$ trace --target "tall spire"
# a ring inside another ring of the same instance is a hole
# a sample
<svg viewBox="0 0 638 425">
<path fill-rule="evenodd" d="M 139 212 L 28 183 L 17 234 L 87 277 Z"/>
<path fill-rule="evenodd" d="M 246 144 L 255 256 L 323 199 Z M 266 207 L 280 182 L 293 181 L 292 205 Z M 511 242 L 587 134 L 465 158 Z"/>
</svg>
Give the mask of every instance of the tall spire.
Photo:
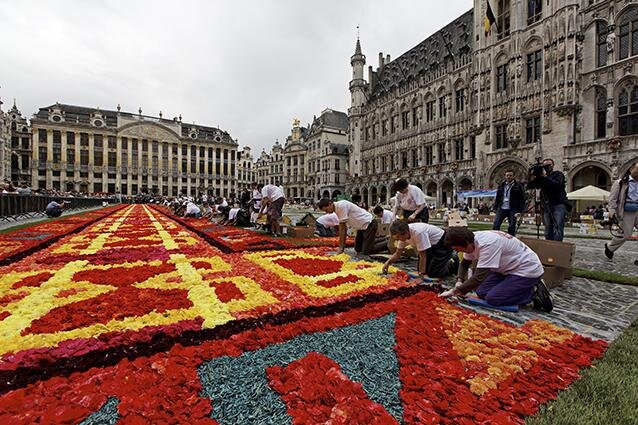
<svg viewBox="0 0 638 425">
<path fill-rule="evenodd" d="M 360 28 L 358 24 L 357 27 L 357 39 L 355 51 L 355 55 L 362 55 L 362 51 L 360 43 L 360 35 L 359 30 Z"/>
</svg>

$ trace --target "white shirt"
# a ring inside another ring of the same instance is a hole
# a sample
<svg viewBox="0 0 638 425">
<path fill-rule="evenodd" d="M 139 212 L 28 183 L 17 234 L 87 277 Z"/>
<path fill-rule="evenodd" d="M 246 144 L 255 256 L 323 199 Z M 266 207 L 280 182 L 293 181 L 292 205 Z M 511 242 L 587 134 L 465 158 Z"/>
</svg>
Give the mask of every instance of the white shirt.
<svg viewBox="0 0 638 425">
<path fill-rule="evenodd" d="M 269 198 L 272 203 L 280 198 L 283 198 L 284 196 L 283 190 L 279 187 L 274 185 L 268 184 L 263 187 L 261 193 L 263 198 Z"/>
<path fill-rule="evenodd" d="M 383 214 L 380 220 L 382 224 L 391 224 L 394 220 L 394 215 L 391 211 L 384 209 L 383 212 Z"/>
<path fill-rule="evenodd" d="M 340 223 L 346 223 L 355 230 L 365 230 L 373 219 L 373 215 L 367 211 L 350 202 L 345 200 L 334 202 L 335 213 L 338 218 Z"/>
<path fill-rule="evenodd" d="M 414 211 L 420 207 L 421 205 L 425 204 L 425 198 L 422 190 L 417 187 L 418 186 L 410 185 L 408 187 L 408 191 L 405 195 L 399 192 L 396 193 L 396 198 L 397 206 L 404 210 L 410 211 Z"/>
<path fill-rule="evenodd" d="M 228 205 L 226 198 L 223 198 L 222 203 L 221 202 L 220 206 L 225 207 L 229 206 Z"/>
<path fill-rule="evenodd" d="M 542 276 L 544 272 L 542 264 L 538 256 L 526 245 L 518 239 L 506 233 L 499 231 L 480 231 L 475 233 L 475 248 L 474 252 L 464 254 L 464 258 L 471 261 L 478 260 L 477 268 L 482 268 L 489 269 L 495 272 L 508 275 L 510 274 L 523 277 L 534 278 Z"/>
<path fill-rule="evenodd" d="M 253 191 L 252 198 L 254 202 L 254 208 L 260 208 L 261 204 L 262 195 L 260 191 L 258 189 L 254 189 Z"/>
<path fill-rule="evenodd" d="M 329 214 L 325 214 L 321 216 L 317 219 L 317 222 L 325 227 L 335 227 L 339 225 L 339 219 L 336 213 L 331 213 Z"/>
<path fill-rule="evenodd" d="M 424 223 L 409 223 L 410 239 L 398 244 L 399 248 L 404 248 L 409 244 L 413 246 L 418 251 L 424 251 L 439 243 L 444 234 L 443 230 L 435 226 Z"/>
<path fill-rule="evenodd" d="M 237 217 L 238 211 L 239 213 L 240 208 L 231 208 L 229 212 L 228 220 L 232 221 L 233 220 Z"/>
<path fill-rule="evenodd" d="M 188 202 L 186 208 L 186 213 L 189 214 L 196 214 L 200 213 L 200 209 L 197 205 L 192 202 Z"/>
</svg>

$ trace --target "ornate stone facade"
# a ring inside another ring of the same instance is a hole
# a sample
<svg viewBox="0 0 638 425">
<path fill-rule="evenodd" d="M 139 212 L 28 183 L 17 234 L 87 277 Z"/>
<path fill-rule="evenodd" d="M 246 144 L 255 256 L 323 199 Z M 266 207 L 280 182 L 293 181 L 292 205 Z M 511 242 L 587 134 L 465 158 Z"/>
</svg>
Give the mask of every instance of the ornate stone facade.
<svg viewBox="0 0 638 425">
<path fill-rule="evenodd" d="M 239 191 L 251 188 L 252 183 L 256 181 L 256 169 L 250 146 L 246 146 L 238 153 L 237 170 L 237 186 Z"/>
<path fill-rule="evenodd" d="M 278 142 L 274 145 L 270 154 L 263 151 L 256 164 L 258 181 L 264 183 L 282 184 L 287 198 L 299 200 L 312 199 L 318 200 L 322 197 L 333 198 L 344 194 L 348 160 L 347 141 L 348 119 L 345 113 L 328 109 L 323 110 L 319 117 L 313 117 L 313 123 L 307 127 L 300 126 L 299 120 L 294 120 L 292 128 L 283 148 Z"/>
<path fill-rule="evenodd" d="M 11 181 L 16 185 L 30 185 L 32 180 L 31 177 L 31 160 L 32 152 L 31 145 L 32 135 L 30 126 L 28 120 L 22 116 L 22 114 L 18 109 L 14 100 L 13 106 L 6 114 L 6 121 L 9 129 L 10 141 L 10 149 Z"/>
<path fill-rule="evenodd" d="M 379 66 L 374 70 L 369 66 L 367 82 L 363 77 L 366 60 L 358 40 L 351 61 L 353 76 L 350 86 L 351 98 L 349 139 L 352 176 L 348 181 L 348 193 L 361 195 L 370 204 L 388 202 L 392 182 L 399 177 L 407 178 L 441 203 L 454 203 L 457 191 L 472 188 L 494 188 L 501 179 L 505 169 L 511 168 L 525 181 L 528 166 L 539 159 L 550 157 L 567 173 L 569 190 L 592 184 L 607 188 L 638 156 L 638 86 L 635 69 L 638 49 L 632 42 L 638 38 L 638 6 L 636 2 L 577 0 L 491 0 L 498 21 L 489 34 L 484 33 L 485 0 L 476 0 L 474 9 L 464 14 L 395 60 L 379 55 Z M 636 104 L 630 103 L 635 93 Z"/>
<path fill-rule="evenodd" d="M 11 160 L 10 137 L 10 128 L 8 123 L 7 114 L 2 109 L 3 102 L 0 100 L 0 184 L 2 184 L 6 181 L 10 180 L 11 174 Z"/>
<path fill-rule="evenodd" d="M 232 196 L 237 190 L 237 144 L 228 133 L 218 128 L 183 123 L 181 118 L 166 119 L 144 115 L 140 109 L 137 114 L 121 111 L 119 105 L 116 111 L 112 111 L 67 105 L 57 104 L 41 108 L 31 121 L 32 131 L 32 187 L 37 188 L 49 188 L 87 192 L 104 192 L 131 195 L 144 192 L 173 196 L 181 193 L 193 196 L 204 192 L 218 196 Z"/>
</svg>

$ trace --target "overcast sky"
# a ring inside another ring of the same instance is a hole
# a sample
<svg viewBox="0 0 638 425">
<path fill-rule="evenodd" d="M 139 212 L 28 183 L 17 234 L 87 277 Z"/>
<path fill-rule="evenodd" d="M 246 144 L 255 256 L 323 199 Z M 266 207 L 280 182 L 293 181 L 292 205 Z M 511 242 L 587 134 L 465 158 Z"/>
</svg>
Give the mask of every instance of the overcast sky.
<svg viewBox="0 0 638 425">
<path fill-rule="evenodd" d="M 66 0 L 18 1 L 0 0 L 0 26 L 4 35 L 0 38 L 0 96 L 5 103 L 3 109 L 9 109 L 14 97 L 24 115 L 29 117 L 40 108 L 56 102 L 114 110 L 118 102 L 125 111 L 136 112 L 140 106 L 146 115 L 157 115 L 160 110 L 169 118 L 182 114 L 184 121 L 220 127 L 239 140 L 240 146 L 251 145 L 255 156 L 289 134 L 293 118 L 299 118 L 305 126 L 326 107 L 346 112 L 349 105 L 348 83 L 351 78 L 350 56 L 354 53 L 358 24 L 367 65 L 377 66 L 380 50 L 395 58 L 472 7 L 472 0 L 417 0 L 385 1 L 343 0 L 305 1 L 301 0 L 203 1 L 86 1 Z"/>
</svg>

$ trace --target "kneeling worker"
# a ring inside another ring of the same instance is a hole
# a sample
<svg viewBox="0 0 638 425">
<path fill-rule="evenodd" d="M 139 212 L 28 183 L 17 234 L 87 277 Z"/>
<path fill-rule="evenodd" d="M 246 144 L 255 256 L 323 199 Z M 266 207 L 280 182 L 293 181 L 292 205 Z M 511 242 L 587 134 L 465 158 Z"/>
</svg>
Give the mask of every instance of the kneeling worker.
<svg viewBox="0 0 638 425">
<path fill-rule="evenodd" d="M 328 214 L 335 213 L 339 220 L 339 249 L 338 253 L 342 253 L 345 248 L 347 233 L 347 225 L 356 230 L 355 245 L 355 251 L 366 255 L 378 253 L 386 249 L 386 242 L 376 243 L 376 236 L 378 225 L 372 214 L 352 203 L 346 200 L 334 202 L 330 199 L 324 198 L 318 202 L 317 207 Z"/>
<path fill-rule="evenodd" d="M 50 218 L 60 217 L 66 205 L 66 201 L 62 201 L 59 203 L 55 201 L 52 201 L 47 205 L 45 210 L 45 214 Z"/>
<path fill-rule="evenodd" d="M 385 209 L 379 205 L 375 207 L 373 211 L 375 215 L 379 220 L 381 224 L 391 224 L 394 220 L 394 214 L 390 211 Z"/>
<path fill-rule="evenodd" d="M 424 223 L 413 223 L 409 224 L 405 221 L 395 221 L 390 228 L 390 232 L 393 237 L 401 242 L 392 257 L 383 265 L 383 272 L 387 273 L 389 266 L 400 258 L 408 242 L 418 251 L 419 259 L 418 268 L 419 274 L 425 277 L 436 278 L 442 278 L 454 273 L 454 264 L 452 261 L 453 250 L 445 245 L 445 231 L 435 226 Z"/>
<path fill-rule="evenodd" d="M 337 235 L 337 229 L 339 225 L 339 219 L 335 213 L 325 214 L 317 218 L 315 225 L 316 229 L 315 233 L 322 237 L 333 237 Z"/>
<path fill-rule="evenodd" d="M 475 233 L 466 228 L 450 228 L 445 235 L 445 244 L 459 252 L 463 252 L 464 256 L 459 268 L 456 286 L 440 295 L 444 297 L 459 296 L 474 290 L 479 297 L 494 306 L 524 305 L 534 301 L 534 308 L 548 312 L 552 310 L 553 304 L 547 288 L 541 278 L 544 272 L 540 259 L 529 247 L 515 237 L 501 231 L 479 231 Z M 475 259 L 478 264 L 471 278 L 467 279 L 469 267 Z"/>
</svg>

